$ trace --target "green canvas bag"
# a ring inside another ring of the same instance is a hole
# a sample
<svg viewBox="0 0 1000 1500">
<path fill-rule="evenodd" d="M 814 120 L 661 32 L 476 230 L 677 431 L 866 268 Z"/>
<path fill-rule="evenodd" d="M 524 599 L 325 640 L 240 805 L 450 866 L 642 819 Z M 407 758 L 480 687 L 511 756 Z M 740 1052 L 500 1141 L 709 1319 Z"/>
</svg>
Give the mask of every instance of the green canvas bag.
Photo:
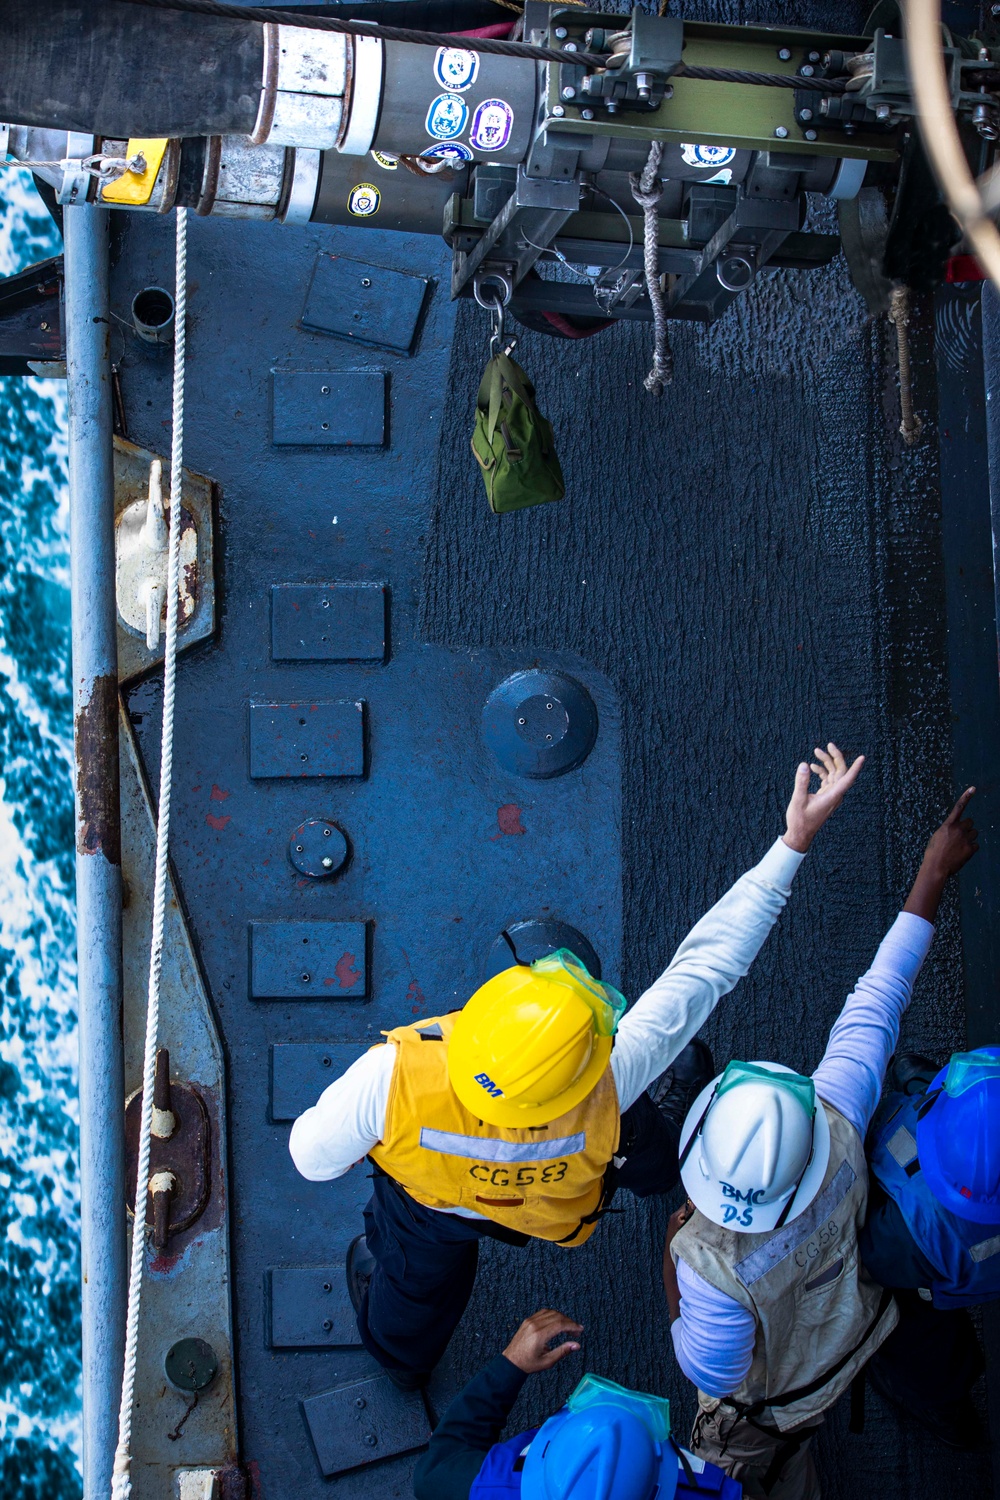
<svg viewBox="0 0 1000 1500">
<path fill-rule="evenodd" d="M 470 447 L 482 470 L 490 507 L 496 514 L 561 499 L 566 492 L 550 424 L 535 406 L 534 389 L 521 367 L 502 351 L 489 360 L 478 392 L 476 419 Z"/>
</svg>

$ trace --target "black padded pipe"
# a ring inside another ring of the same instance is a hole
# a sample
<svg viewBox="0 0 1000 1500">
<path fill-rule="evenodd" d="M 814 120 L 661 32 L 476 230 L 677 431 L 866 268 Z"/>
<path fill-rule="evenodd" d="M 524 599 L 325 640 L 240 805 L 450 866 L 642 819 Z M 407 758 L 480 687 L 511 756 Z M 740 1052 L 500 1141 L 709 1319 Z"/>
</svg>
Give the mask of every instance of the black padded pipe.
<svg viewBox="0 0 1000 1500">
<path fill-rule="evenodd" d="M 255 22 L 202 16 L 102 0 L 0 0 L 0 119 L 14 123 L 112 136 L 179 136 L 250 133 L 255 123 L 262 83 L 263 28 Z"/>
</svg>

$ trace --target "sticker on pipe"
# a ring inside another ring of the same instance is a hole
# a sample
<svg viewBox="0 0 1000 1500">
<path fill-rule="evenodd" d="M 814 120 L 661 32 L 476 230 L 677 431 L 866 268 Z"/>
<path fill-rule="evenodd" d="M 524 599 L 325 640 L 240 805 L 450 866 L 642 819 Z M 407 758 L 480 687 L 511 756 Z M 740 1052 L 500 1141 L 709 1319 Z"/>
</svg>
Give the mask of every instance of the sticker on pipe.
<svg viewBox="0 0 1000 1500">
<path fill-rule="evenodd" d="M 478 74 L 480 61 L 479 53 L 455 47 L 440 47 L 437 51 L 434 63 L 434 76 L 441 87 L 461 93 L 468 89 L 474 82 Z"/>
<path fill-rule="evenodd" d="M 725 167 L 735 159 L 736 148 L 690 143 L 681 143 L 682 160 L 687 166 L 718 169 Z"/>
<path fill-rule="evenodd" d="M 463 142 L 444 142 L 428 148 L 419 154 L 425 158 L 442 158 L 455 163 L 465 163 L 473 160 L 473 153 Z"/>
<path fill-rule="evenodd" d="M 380 190 L 372 183 L 359 183 L 352 188 L 348 200 L 348 209 L 353 216 L 362 217 L 368 217 L 377 213 L 380 203 Z"/>
<path fill-rule="evenodd" d="M 453 93 L 442 93 L 431 102 L 426 118 L 425 126 L 428 134 L 436 140 L 445 141 L 454 139 L 462 133 L 467 123 L 469 112 L 467 103 L 460 95 Z"/>
<path fill-rule="evenodd" d="M 384 170 L 395 171 L 398 167 L 398 156 L 388 153 L 372 150 L 370 154 L 378 166 Z"/>
<path fill-rule="evenodd" d="M 514 115 L 511 106 L 505 101 L 498 99 L 488 99 L 481 102 L 475 110 L 470 135 L 471 144 L 476 150 L 493 153 L 500 151 L 508 144 L 512 130 Z"/>
</svg>

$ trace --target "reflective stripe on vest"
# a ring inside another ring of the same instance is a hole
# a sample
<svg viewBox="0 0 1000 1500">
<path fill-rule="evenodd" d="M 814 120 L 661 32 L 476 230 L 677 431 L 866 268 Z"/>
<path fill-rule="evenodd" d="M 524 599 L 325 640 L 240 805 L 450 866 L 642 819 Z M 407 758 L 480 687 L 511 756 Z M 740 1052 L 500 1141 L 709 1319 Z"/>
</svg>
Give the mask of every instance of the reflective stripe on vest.
<svg viewBox="0 0 1000 1500">
<path fill-rule="evenodd" d="M 766 1407 L 764 1420 L 783 1432 L 811 1420 L 830 1407 L 895 1326 L 899 1316 L 893 1303 L 878 1317 L 882 1292 L 859 1263 L 858 1236 L 867 1205 L 867 1178 L 862 1141 L 853 1125 L 824 1102 L 831 1133 L 831 1157 L 820 1192 L 803 1213 L 779 1230 L 757 1236 L 717 1226 L 697 1212 L 673 1239 L 670 1250 L 706 1280 L 754 1315 L 756 1328 L 753 1362 L 744 1383 L 730 1395 L 735 1405 L 751 1408 L 791 1392 L 808 1391 L 806 1395 L 784 1406 Z M 718 1402 L 699 1392 L 700 1403 L 711 1410 Z"/>
<path fill-rule="evenodd" d="M 986 1225 L 957 1217 L 934 1197 L 920 1169 L 916 1143 L 917 1116 L 925 1096 L 892 1094 L 884 1098 L 876 1114 L 870 1136 L 869 1169 L 897 1206 L 916 1247 L 938 1273 L 930 1287 L 935 1305 L 943 1308 L 972 1306 L 1000 1297 L 1000 1225 Z M 873 1222 L 868 1231 L 876 1238 L 877 1226 Z"/>
<path fill-rule="evenodd" d="M 595 1227 L 603 1195 L 604 1174 L 618 1146 L 619 1114 L 617 1095 L 610 1066 L 588 1096 L 574 1109 L 544 1127 L 515 1129 L 495 1126 L 477 1119 L 457 1098 L 447 1078 L 447 1046 L 456 1018 L 455 1014 L 419 1021 L 384 1034 L 397 1051 L 387 1108 L 384 1138 L 369 1155 L 418 1202 L 435 1209 L 466 1208 L 521 1233 L 573 1246 L 584 1243 Z"/>
</svg>

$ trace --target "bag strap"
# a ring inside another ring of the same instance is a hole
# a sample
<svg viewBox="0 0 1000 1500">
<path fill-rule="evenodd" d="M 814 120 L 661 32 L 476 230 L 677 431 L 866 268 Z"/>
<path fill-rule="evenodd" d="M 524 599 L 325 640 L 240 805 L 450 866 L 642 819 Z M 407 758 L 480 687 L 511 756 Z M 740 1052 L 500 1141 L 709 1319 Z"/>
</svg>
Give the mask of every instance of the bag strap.
<svg viewBox="0 0 1000 1500">
<path fill-rule="evenodd" d="M 764 1397 L 746 1407 L 725 1397 L 722 1403 L 735 1409 L 743 1419 L 752 1420 L 768 1409 L 787 1407 L 816 1393 L 836 1377 L 865 1345 L 881 1321 L 892 1302 L 892 1292 L 888 1289 L 883 1289 L 876 1313 L 857 1343 L 840 1358 L 836 1363 L 810 1382 L 794 1390 L 772 1398 Z"/>
</svg>

